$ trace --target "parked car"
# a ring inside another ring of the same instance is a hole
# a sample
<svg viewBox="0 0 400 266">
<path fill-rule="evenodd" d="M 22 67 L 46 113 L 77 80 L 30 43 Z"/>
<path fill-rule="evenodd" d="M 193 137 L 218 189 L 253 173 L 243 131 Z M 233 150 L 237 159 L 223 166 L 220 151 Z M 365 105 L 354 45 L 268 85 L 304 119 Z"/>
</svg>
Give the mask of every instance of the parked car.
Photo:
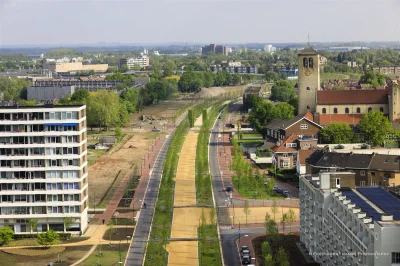
<svg viewBox="0 0 400 266">
<path fill-rule="evenodd" d="M 282 194 L 283 193 L 283 189 L 278 187 L 276 191 L 277 193 Z"/>
<path fill-rule="evenodd" d="M 274 186 L 272 190 L 272 191 L 276 191 L 280 188 L 278 186 Z"/>
<path fill-rule="evenodd" d="M 226 191 L 228 192 L 232 192 L 233 191 L 232 186 L 227 186 Z"/>
<path fill-rule="evenodd" d="M 247 265 L 251 263 L 251 259 L 250 256 L 243 256 L 242 259 L 242 264 Z"/>
<path fill-rule="evenodd" d="M 288 198 L 290 195 L 288 191 L 283 191 L 282 195 Z"/>
<path fill-rule="evenodd" d="M 250 256 L 250 254 L 249 250 L 242 250 L 241 255 L 242 257 L 249 256 Z"/>
<path fill-rule="evenodd" d="M 160 129 L 159 129 L 155 127 L 153 127 L 152 132 L 160 132 Z"/>
<path fill-rule="evenodd" d="M 299 185 L 295 185 L 295 188 L 299 188 Z"/>
<path fill-rule="evenodd" d="M 244 250 L 249 250 L 248 246 L 241 246 L 240 252 L 242 252 Z"/>
</svg>

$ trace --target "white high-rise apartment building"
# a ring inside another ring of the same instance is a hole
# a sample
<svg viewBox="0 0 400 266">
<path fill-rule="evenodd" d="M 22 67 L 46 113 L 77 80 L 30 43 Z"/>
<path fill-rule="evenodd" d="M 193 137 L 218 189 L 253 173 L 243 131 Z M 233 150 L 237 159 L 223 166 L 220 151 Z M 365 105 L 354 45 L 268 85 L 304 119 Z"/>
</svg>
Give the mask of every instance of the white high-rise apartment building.
<svg viewBox="0 0 400 266">
<path fill-rule="evenodd" d="M 16 106 L 6 107 L 0 107 L 0 227 L 11 226 L 16 234 L 31 233 L 28 223 L 29 219 L 38 219 L 38 233 L 50 230 L 64 232 L 64 219 L 69 216 L 72 220 L 71 233 L 77 233 L 82 232 L 86 229 L 88 222 L 87 214 L 88 208 L 87 138 L 86 134 L 86 106 L 65 106 L 43 105 L 44 106 L 20 107 Z"/>
<path fill-rule="evenodd" d="M 299 181 L 300 197 L 300 239 L 307 251 L 317 263 L 323 266 L 389 266 L 400 265 L 400 200 L 380 187 L 355 187 L 355 172 L 320 172 L 318 176 L 301 176 Z"/>
<path fill-rule="evenodd" d="M 271 54 L 275 52 L 276 52 L 276 47 L 274 47 L 271 45 L 265 45 L 264 47 L 264 51 Z"/>
</svg>

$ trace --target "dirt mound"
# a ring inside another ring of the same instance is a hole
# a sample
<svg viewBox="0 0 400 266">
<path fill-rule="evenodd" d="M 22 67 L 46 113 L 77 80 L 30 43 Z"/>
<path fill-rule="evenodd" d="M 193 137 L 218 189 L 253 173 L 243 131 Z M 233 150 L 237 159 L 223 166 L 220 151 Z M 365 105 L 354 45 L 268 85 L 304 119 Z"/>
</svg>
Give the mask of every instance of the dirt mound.
<svg viewBox="0 0 400 266">
<path fill-rule="evenodd" d="M 246 88 L 248 86 L 233 86 L 229 87 L 218 87 L 202 88 L 199 92 L 194 95 L 197 97 L 214 97 L 223 94 L 227 92 L 237 92 Z"/>
</svg>

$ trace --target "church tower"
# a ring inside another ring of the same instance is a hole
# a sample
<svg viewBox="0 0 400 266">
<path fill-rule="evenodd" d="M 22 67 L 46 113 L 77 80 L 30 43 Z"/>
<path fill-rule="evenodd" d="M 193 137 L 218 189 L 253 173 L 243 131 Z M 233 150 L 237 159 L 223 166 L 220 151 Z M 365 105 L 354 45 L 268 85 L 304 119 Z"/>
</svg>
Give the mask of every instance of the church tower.
<svg viewBox="0 0 400 266">
<path fill-rule="evenodd" d="M 316 110 L 316 98 L 317 90 L 320 90 L 320 86 L 319 57 L 318 53 L 308 44 L 298 55 L 298 92 L 299 90 L 298 113 L 302 115 L 309 111 L 313 114 Z"/>
</svg>

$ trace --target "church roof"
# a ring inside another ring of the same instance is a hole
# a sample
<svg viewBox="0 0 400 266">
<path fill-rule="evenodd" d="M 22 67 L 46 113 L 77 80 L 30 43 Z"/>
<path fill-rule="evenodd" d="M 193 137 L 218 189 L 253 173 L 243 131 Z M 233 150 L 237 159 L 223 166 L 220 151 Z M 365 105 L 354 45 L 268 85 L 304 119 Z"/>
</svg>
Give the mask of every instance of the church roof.
<svg viewBox="0 0 400 266">
<path fill-rule="evenodd" d="M 362 115 L 360 114 L 320 114 L 319 117 L 319 123 L 321 126 L 325 126 L 330 124 L 339 122 L 344 123 L 351 125 L 355 125 L 358 124 L 362 117 Z"/>
<path fill-rule="evenodd" d="M 318 54 L 308 43 L 305 48 L 298 54 L 300 55 L 318 55 Z"/>
<path fill-rule="evenodd" d="M 318 90 L 317 93 L 317 104 L 321 105 L 328 104 L 337 104 L 335 105 L 344 104 L 388 104 L 388 90 Z"/>
</svg>

